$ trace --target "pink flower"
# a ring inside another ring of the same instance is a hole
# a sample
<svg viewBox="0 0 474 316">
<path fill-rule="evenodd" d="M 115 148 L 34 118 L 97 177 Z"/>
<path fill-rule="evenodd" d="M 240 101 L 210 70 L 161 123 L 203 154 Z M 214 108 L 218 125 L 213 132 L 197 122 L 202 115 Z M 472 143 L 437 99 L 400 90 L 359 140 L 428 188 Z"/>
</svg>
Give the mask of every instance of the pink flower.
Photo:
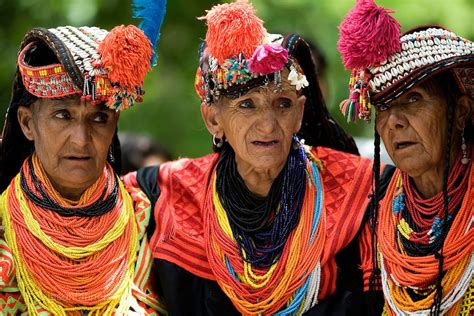
<svg viewBox="0 0 474 316">
<path fill-rule="evenodd" d="M 275 43 L 267 43 L 269 44 L 264 44 L 257 47 L 249 61 L 248 67 L 251 72 L 255 73 L 264 74 L 268 74 L 276 72 L 282 70 L 288 61 L 288 51 L 280 45 Z"/>
</svg>

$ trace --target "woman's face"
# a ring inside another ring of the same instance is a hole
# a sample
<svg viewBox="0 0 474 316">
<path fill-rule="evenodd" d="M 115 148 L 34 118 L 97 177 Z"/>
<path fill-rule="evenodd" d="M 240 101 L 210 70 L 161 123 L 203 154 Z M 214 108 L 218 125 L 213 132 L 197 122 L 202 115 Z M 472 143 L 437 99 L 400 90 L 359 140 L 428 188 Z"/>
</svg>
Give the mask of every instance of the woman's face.
<svg viewBox="0 0 474 316">
<path fill-rule="evenodd" d="M 95 105 L 87 101 L 81 101 L 80 97 L 61 99 L 39 99 L 29 107 L 20 107 L 18 111 L 19 122 L 26 137 L 34 142 L 35 150 L 49 178 L 55 187 L 64 197 L 77 198 L 91 185 L 97 180 L 103 171 L 109 149 L 117 124 L 118 114 L 102 105 Z"/>
<path fill-rule="evenodd" d="M 397 167 L 413 178 L 419 177 L 436 171 L 441 176 L 444 165 L 444 152 L 447 140 L 447 101 L 442 95 L 432 93 L 422 86 L 416 86 L 391 103 L 389 109 L 377 112 L 376 127 L 391 158 Z"/>
<path fill-rule="evenodd" d="M 267 87 L 256 88 L 239 98 L 235 99 L 222 98 L 218 105 L 218 114 L 216 118 L 219 124 L 219 137 L 223 135 L 235 151 L 237 164 L 240 170 L 250 169 L 259 170 L 273 170 L 276 174 L 283 168 L 292 145 L 292 135 L 298 132 L 301 126 L 304 108 L 305 96 L 298 96 L 295 87 L 284 81 L 281 92 L 275 92 L 272 84 Z"/>
</svg>

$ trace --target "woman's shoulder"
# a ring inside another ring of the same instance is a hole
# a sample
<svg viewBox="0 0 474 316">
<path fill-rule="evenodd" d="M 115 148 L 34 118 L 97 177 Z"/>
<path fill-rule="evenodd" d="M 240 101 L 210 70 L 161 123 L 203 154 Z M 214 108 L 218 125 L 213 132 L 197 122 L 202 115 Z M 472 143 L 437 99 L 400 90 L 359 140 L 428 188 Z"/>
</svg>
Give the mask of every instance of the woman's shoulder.
<svg viewBox="0 0 474 316">
<path fill-rule="evenodd" d="M 354 154 L 345 152 L 327 147 L 317 146 L 311 148 L 311 152 L 318 158 L 324 161 L 332 162 L 337 161 L 341 161 L 339 162 L 354 164 L 367 163 L 371 165 L 371 160 Z"/>
<path fill-rule="evenodd" d="M 170 161 L 165 163 L 160 166 L 159 173 L 160 179 L 164 174 L 172 173 L 177 176 L 179 173 L 188 174 L 194 173 L 198 174 L 207 172 L 214 164 L 213 162 L 217 160 L 218 154 L 214 153 L 202 157 L 196 158 L 182 158 L 174 161 Z"/>
</svg>

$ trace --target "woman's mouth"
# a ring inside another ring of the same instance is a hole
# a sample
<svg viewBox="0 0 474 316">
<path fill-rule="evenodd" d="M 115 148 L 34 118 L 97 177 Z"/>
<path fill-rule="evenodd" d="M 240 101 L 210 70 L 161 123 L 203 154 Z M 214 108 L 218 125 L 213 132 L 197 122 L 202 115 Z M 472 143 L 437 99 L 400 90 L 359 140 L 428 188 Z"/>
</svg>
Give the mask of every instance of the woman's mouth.
<svg viewBox="0 0 474 316">
<path fill-rule="evenodd" d="M 68 156 L 64 158 L 66 158 L 66 159 L 74 161 L 87 161 L 92 158 L 89 156 Z"/>
<path fill-rule="evenodd" d="M 252 141 L 252 145 L 253 144 L 257 146 L 264 147 L 270 147 L 275 145 L 278 144 L 278 141 L 274 140 L 270 141 Z"/>
<path fill-rule="evenodd" d="M 394 147 L 396 147 L 394 148 L 398 150 L 400 149 L 404 149 L 412 146 L 416 144 L 415 142 L 405 141 L 407 142 L 396 142 Z"/>
</svg>

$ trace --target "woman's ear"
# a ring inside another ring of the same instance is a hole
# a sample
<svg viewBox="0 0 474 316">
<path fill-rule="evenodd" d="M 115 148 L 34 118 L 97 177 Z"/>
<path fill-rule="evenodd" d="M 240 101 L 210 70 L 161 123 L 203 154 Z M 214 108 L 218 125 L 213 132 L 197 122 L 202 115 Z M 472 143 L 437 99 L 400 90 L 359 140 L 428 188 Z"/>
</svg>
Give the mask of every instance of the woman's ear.
<svg viewBox="0 0 474 316">
<path fill-rule="evenodd" d="M 19 106 L 18 110 L 17 111 L 17 117 L 18 121 L 23 133 L 28 140 L 32 141 L 34 140 L 33 125 L 33 115 L 31 107 Z"/>
<path fill-rule="evenodd" d="M 204 103 L 201 103 L 201 111 L 202 117 L 205 123 L 206 127 L 211 135 L 214 135 L 218 138 L 222 138 L 223 134 L 221 125 L 219 121 L 219 111 L 218 106 L 217 104 L 213 104 L 209 105 Z"/>
<path fill-rule="evenodd" d="M 473 110 L 474 112 L 473 105 L 474 103 L 472 98 L 468 95 L 464 95 L 458 98 L 455 110 L 455 116 L 454 118 L 455 126 L 458 130 L 463 131 L 466 125 L 467 120 L 472 118 L 473 114 Z"/>
</svg>

